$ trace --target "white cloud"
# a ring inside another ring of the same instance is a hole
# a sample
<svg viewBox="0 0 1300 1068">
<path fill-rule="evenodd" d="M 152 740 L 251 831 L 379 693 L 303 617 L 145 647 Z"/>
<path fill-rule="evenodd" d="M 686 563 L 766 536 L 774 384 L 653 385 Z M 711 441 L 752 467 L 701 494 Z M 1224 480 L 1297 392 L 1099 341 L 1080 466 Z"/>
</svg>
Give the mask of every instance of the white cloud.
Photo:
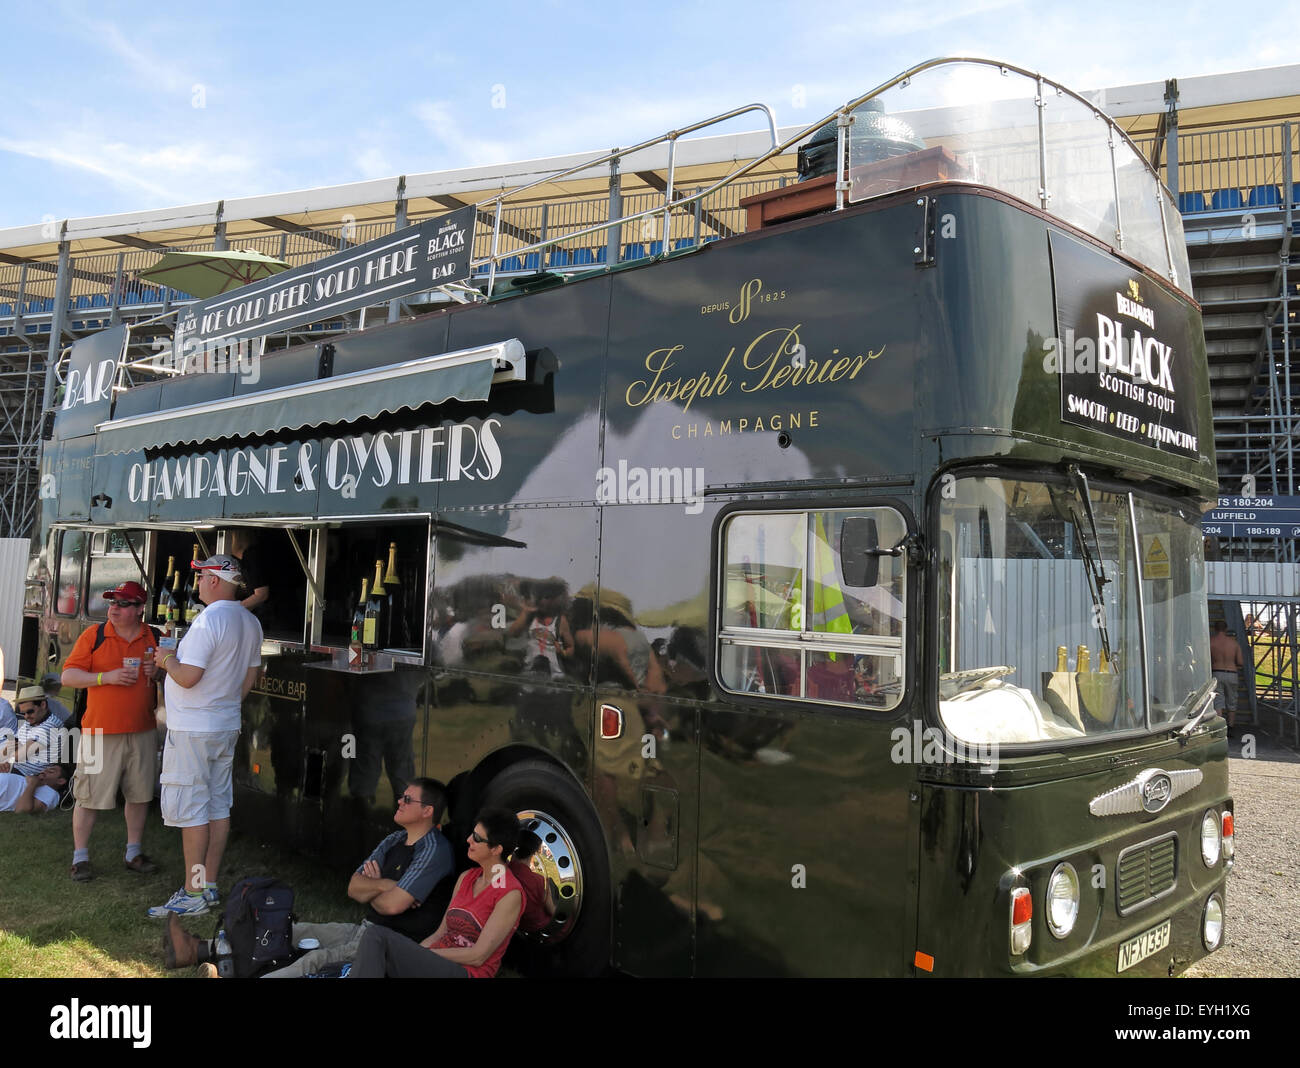
<svg viewBox="0 0 1300 1068">
<path fill-rule="evenodd" d="M 511 145 L 504 141 L 487 139 L 473 136 L 465 131 L 454 113 L 454 106 L 445 101 L 421 100 L 414 105 L 413 112 L 429 133 L 439 141 L 450 157 L 450 166 L 483 165 L 507 162 L 514 158 Z"/>
</svg>

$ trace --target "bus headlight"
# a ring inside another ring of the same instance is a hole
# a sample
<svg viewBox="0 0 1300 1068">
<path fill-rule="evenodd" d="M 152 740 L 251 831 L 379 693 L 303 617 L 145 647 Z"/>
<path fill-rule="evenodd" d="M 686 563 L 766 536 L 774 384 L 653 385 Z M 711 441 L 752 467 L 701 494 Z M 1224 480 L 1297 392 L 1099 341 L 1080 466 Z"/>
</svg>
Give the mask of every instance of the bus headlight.
<svg viewBox="0 0 1300 1068">
<path fill-rule="evenodd" d="M 1203 814 L 1201 826 L 1201 853 L 1204 864 L 1209 868 L 1213 868 L 1219 861 L 1221 854 L 1221 835 L 1219 814 L 1214 810 L 1209 810 Z"/>
<path fill-rule="evenodd" d="M 1056 867 L 1049 879 L 1046 892 L 1046 917 L 1049 930 L 1058 939 L 1064 938 L 1071 932 L 1078 916 L 1080 900 L 1080 885 L 1076 870 L 1067 862 L 1063 862 Z"/>
<path fill-rule="evenodd" d="M 1207 901 L 1203 915 L 1203 924 L 1202 937 L 1205 948 L 1211 952 L 1217 949 L 1221 943 L 1223 931 L 1223 904 L 1219 894 L 1215 893 Z"/>
</svg>

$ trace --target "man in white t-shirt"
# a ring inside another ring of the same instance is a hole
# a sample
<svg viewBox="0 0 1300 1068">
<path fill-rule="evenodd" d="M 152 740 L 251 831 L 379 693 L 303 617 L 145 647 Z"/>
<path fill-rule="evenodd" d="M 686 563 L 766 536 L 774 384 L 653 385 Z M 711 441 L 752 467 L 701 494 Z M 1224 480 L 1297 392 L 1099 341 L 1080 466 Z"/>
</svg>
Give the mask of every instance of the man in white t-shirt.
<svg viewBox="0 0 1300 1068">
<path fill-rule="evenodd" d="M 218 901 L 217 878 L 229 831 L 229 813 L 233 797 L 232 768 L 243 697 L 251 690 L 260 671 L 262 631 L 257 619 L 240 603 L 242 579 L 237 558 L 220 553 L 190 566 L 201 572 L 198 597 L 207 605 L 181 640 L 175 653 L 160 650 L 156 670 L 166 675 L 165 702 L 168 731 L 161 778 L 161 808 L 165 825 L 181 828 L 186 873 L 183 886 L 163 905 L 148 909 L 151 916 L 202 914 Z"/>
<path fill-rule="evenodd" d="M 0 773 L 0 812 L 23 812 L 35 815 L 57 807 L 59 803 L 58 789 L 66 784 L 66 769 L 55 763 L 44 768 L 37 774 L 26 776 L 13 773 Z"/>
</svg>

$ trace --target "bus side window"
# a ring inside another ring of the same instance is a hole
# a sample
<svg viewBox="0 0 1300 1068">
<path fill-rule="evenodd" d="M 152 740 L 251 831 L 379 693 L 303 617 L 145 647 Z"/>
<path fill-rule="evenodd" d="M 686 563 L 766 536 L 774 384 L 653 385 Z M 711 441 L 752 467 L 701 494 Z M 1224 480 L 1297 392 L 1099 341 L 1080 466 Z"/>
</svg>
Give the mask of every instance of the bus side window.
<svg viewBox="0 0 1300 1068">
<path fill-rule="evenodd" d="M 87 536 L 83 530 L 68 530 L 61 533 L 55 585 L 55 611 L 58 615 L 75 616 L 78 610 L 81 587 L 82 565 L 84 559 Z"/>
<path fill-rule="evenodd" d="M 737 513 L 723 526 L 721 559 L 725 569 L 719 584 L 721 630 L 717 660 L 720 681 L 727 690 L 881 709 L 896 707 L 904 686 L 905 565 L 900 557 L 874 557 L 870 569 L 857 568 L 875 581 L 854 588 L 844 581 L 840 550 L 847 523 L 852 544 L 854 527 L 869 525 L 878 531 L 880 545 L 896 545 L 907 532 L 903 517 L 891 507 L 805 512 Z"/>
</svg>

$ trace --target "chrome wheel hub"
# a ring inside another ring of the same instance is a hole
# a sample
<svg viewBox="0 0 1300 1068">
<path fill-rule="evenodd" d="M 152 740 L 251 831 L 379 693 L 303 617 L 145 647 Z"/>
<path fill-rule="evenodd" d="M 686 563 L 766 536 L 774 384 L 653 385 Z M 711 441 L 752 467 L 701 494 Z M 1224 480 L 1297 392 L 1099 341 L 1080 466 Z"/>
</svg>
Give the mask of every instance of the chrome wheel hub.
<svg viewBox="0 0 1300 1068">
<path fill-rule="evenodd" d="M 517 812 L 522 826 L 536 834 L 541 840 L 541 846 L 529 861 L 532 870 L 542 875 L 551 887 L 556 906 L 556 911 L 551 923 L 540 931 L 532 933 L 529 937 L 544 944 L 560 943 L 574 928 L 582 906 L 583 886 L 581 863 L 571 835 L 556 818 L 540 810 L 534 809 Z"/>
</svg>

